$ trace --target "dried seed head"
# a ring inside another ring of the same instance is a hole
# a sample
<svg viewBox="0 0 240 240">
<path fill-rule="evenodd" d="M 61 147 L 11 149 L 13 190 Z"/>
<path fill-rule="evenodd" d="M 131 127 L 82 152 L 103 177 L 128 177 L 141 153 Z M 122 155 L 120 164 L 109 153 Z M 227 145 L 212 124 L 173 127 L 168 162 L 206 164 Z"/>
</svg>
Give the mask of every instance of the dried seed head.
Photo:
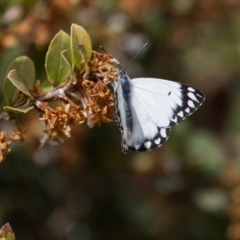
<svg viewBox="0 0 240 240">
<path fill-rule="evenodd" d="M 62 107 L 58 107 L 55 109 L 51 108 L 47 102 L 38 102 L 37 105 L 41 113 L 39 118 L 42 122 L 44 135 L 42 143 L 47 139 L 49 141 L 56 140 L 63 142 L 70 137 L 71 125 L 75 123 L 83 123 L 85 120 L 90 128 L 103 122 L 109 122 L 113 121 L 114 111 L 114 99 L 112 89 L 109 83 L 113 82 L 117 79 L 118 69 L 115 62 L 107 55 L 94 52 L 93 55 L 93 59 L 88 62 L 88 69 L 83 69 L 76 74 L 77 83 L 72 83 L 64 93 L 64 97 L 59 91 L 63 89 L 58 90 L 59 99 L 62 103 Z"/>
<path fill-rule="evenodd" d="M 3 132 L 0 132 L 0 162 L 3 161 L 10 152 L 11 150 L 9 146 L 11 142 L 10 138 L 6 132 L 5 131 L 1 131 Z"/>
</svg>

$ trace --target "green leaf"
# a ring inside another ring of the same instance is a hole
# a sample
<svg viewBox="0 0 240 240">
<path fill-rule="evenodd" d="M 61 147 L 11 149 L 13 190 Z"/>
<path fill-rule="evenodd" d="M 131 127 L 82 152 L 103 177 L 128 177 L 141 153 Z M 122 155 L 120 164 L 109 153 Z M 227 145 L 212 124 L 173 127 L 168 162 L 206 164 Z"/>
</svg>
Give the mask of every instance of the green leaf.
<svg viewBox="0 0 240 240">
<path fill-rule="evenodd" d="M 53 89 L 53 85 L 47 80 L 45 80 L 41 83 L 40 87 L 41 91 L 46 92 L 48 92 L 52 90 Z"/>
<path fill-rule="evenodd" d="M 21 108 L 14 108 L 9 106 L 5 106 L 4 109 L 6 112 L 17 113 L 15 114 L 20 113 L 26 113 L 34 108 L 33 106 L 28 106 L 30 107 L 19 109 Z"/>
<path fill-rule="evenodd" d="M 19 71 L 15 70 L 11 70 L 8 74 L 7 77 L 12 83 L 16 88 L 24 94 L 30 97 L 30 99 L 34 99 L 33 98 L 30 92 L 29 91 L 26 83 L 25 80 Z"/>
<path fill-rule="evenodd" d="M 3 88 L 4 92 L 3 91 L 4 97 L 4 99 L 8 105 L 11 105 L 13 101 L 14 103 L 18 95 L 18 90 L 11 82 L 8 78 L 4 78 L 8 80 L 4 80 L 4 84 Z"/>
<path fill-rule="evenodd" d="M 81 55 L 84 60 L 84 63 L 85 67 L 84 65 L 85 71 L 85 75 L 84 73 L 85 76 L 84 77 L 88 75 L 89 73 L 89 68 L 86 57 L 84 57 L 88 54 L 86 54 L 86 50 L 82 44 L 79 44 L 78 47 L 79 51 Z"/>
<path fill-rule="evenodd" d="M 85 29 L 80 26 L 76 24 L 72 24 L 71 29 L 71 49 L 72 53 L 73 61 L 77 68 L 81 69 L 81 61 L 83 60 L 86 60 L 85 61 L 90 59 L 92 54 L 92 49 L 91 40 L 88 34 Z M 81 54 L 81 49 L 79 49 L 79 46 L 82 46 L 82 49 L 84 49 Z"/>
<path fill-rule="evenodd" d="M 70 78 L 71 76 L 71 83 L 76 84 L 77 81 L 76 76 L 72 67 L 72 65 L 71 56 L 69 52 L 65 50 L 66 51 L 62 51 L 61 54 L 63 58 L 69 66 L 71 69 Z"/>
<path fill-rule="evenodd" d="M 72 68 L 71 56 L 69 52 L 66 50 L 65 50 L 61 52 L 61 55 L 66 63 L 67 63 L 70 68 Z"/>
<path fill-rule="evenodd" d="M 6 106 L 7 105 L 4 99 L 3 100 L 0 105 L 0 112 L 3 112 L 4 110 L 4 106 Z"/>
<path fill-rule="evenodd" d="M 70 38 L 68 34 L 61 30 L 55 36 L 52 40 L 49 46 L 49 48 L 46 56 L 45 67 L 48 79 L 49 83 L 50 82 L 55 86 L 56 86 L 67 81 L 66 76 L 71 72 L 71 68 L 68 64 L 63 58 L 61 54 L 64 50 L 70 52 Z"/>
<path fill-rule="evenodd" d="M 35 70 L 34 65 L 31 59 L 26 56 L 21 56 L 17 58 L 9 65 L 9 66 L 5 75 L 4 79 L 3 90 L 4 98 L 7 104 L 9 105 L 16 99 L 18 92 L 17 88 L 14 86 L 7 76 L 8 76 L 9 72 L 14 69 L 18 71 L 24 79 L 27 86 L 32 86 L 35 80 Z"/>
</svg>

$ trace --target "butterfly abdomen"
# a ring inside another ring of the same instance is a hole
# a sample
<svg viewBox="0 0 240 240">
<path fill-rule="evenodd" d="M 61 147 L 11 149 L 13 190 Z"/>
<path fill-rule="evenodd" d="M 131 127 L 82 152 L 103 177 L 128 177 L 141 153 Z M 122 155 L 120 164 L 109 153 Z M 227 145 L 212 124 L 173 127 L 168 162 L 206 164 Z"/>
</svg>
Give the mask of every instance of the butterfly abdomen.
<svg viewBox="0 0 240 240">
<path fill-rule="evenodd" d="M 133 126 L 132 114 L 131 110 L 130 105 L 132 90 L 132 85 L 131 81 L 127 75 L 126 75 L 120 79 L 120 83 L 122 90 L 122 96 L 124 101 L 123 102 L 123 108 L 125 112 L 126 118 L 126 125 L 129 132 L 132 132 L 132 124 Z"/>
</svg>

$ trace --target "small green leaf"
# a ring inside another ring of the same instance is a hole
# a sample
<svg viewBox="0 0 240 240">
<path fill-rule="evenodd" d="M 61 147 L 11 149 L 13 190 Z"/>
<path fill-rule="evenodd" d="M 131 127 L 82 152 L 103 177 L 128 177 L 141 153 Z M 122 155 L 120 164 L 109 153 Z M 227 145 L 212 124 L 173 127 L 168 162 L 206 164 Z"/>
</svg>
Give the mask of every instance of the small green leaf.
<svg viewBox="0 0 240 240">
<path fill-rule="evenodd" d="M 25 80 L 25 82 L 28 86 L 32 86 L 35 80 L 35 70 L 34 65 L 31 59 L 26 56 L 21 56 L 17 58 L 9 65 L 4 78 L 3 90 L 4 98 L 7 104 L 10 105 L 16 98 L 18 91 L 14 85 L 12 83 L 7 77 L 9 72 L 14 69 L 18 71 L 22 76 Z"/>
<path fill-rule="evenodd" d="M 81 69 L 81 61 L 83 60 L 89 60 L 91 57 L 92 53 L 92 49 L 91 40 L 88 34 L 85 29 L 80 26 L 76 24 L 72 24 L 71 29 L 71 49 L 72 53 L 73 61 L 77 68 Z M 81 45 L 84 50 L 81 55 L 78 46 Z M 83 58 L 82 54 L 84 54 L 85 59 Z"/>
<path fill-rule="evenodd" d="M 6 106 L 7 105 L 5 101 L 6 100 L 3 100 L 0 105 L 0 112 L 3 112 L 4 110 L 4 106 Z"/>
<path fill-rule="evenodd" d="M 16 70 L 12 70 L 8 73 L 7 77 L 12 83 L 16 88 L 24 94 L 30 97 L 30 99 L 34 99 L 33 98 L 30 92 L 29 91 L 26 83 L 25 80 L 21 74 L 21 73 Z"/>
<path fill-rule="evenodd" d="M 3 91 L 4 97 L 4 98 L 7 104 L 10 105 L 11 105 L 12 102 L 16 102 L 15 101 L 18 95 L 18 90 L 11 82 L 8 78 L 4 78 L 8 80 L 4 80 L 4 84 L 3 88 L 4 92 Z"/>
<path fill-rule="evenodd" d="M 85 76 L 84 77 L 88 75 L 89 73 L 89 67 L 85 56 L 87 55 L 86 52 L 86 50 L 82 44 L 79 44 L 78 47 L 79 51 L 81 55 L 84 60 L 84 64 L 85 66 L 84 65 L 85 71 L 85 75 L 84 73 Z"/>
<path fill-rule="evenodd" d="M 69 52 L 66 50 L 65 50 L 61 52 L 61 55 L 70 68 L 72 68 L 71 56 Z"/>
<path fill-rule="evenodd" d="M 19 109 L 21 108 L 14 108 L 9 106 L 5 106 L 4 109 L 6 112 L 17 113 L 15 114 L 20 113 L 26 113 L 34 108 L 33 106 L 28 106 L 30 107 Z"/>
<path fill-rule="evenodd" d="M 64 50 L 66 51 L 62 51 L 61 54 L 63 58 L 69 66 L 71 69 L 70 78 L 71 76 L 71 83 L 76 84 L 77 81 L 76 76 L 73 70 L 72 66 L 71 57 L 68 51 Z"/>
<path fill-rule="evenodd" d="M 71 72 L 71 68 L 68 64 L 63 58 L 61 54 L 64 50 L 70 52 L 70 38 L 68 34 L 61 30 L 55 36 L 52 40 L 49 46 L 49 48 L 46 56 L 45 67 L 48 79 L 48 81 L 52 83 L 55 87 L 56 86 L 62 83 L 66 82 L 66 76 Z"/>
<path fill-rule="evenodd" d="M 53 85 L 47 80 L 46 80 L 42 82 L 40 86 L 41 91 L 45 92 L 49 92 L 53 89 Z"/>
</svg>

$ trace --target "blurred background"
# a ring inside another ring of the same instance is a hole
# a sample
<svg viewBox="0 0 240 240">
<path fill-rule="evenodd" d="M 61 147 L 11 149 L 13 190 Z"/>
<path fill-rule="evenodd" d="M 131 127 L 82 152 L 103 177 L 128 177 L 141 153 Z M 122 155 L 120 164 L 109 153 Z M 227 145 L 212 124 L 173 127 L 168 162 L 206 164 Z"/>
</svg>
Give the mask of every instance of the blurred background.
<svg viewBox="0 0 240 240">
<path fill-rule="evenodd" d="M 27 129 L 27 141 L 22 145 L 14 145 L 10 154 L 5 161 L 0 164 L 0 226 L 9 221 L 18 239 L 25 240 L 64 240 L 160 240 L 240 240 L 240 0 L 234 0 L 110 0 L 48 0 L 0 0 L 0 78 L 2 82 L 8 65 L 14 58 L 25 54 L 34 60 L 38 78 L 43 82 L 46 78 L 44 66 L 45 56 L 49 43 L 55 34 L 62 29 L 68 33 L 72 22 L 84 27 L 91 36 L 94 51 L 100 51 L 100 44 L 125 66 L 147 41 L 150 45 L 128 68 L 129 77 L 152 77 L 168 79 L 193 85 L 205 93 L 206 100 L 201 108 L 192 116 L 173 129 L 170 138 L 164 146 L 151 152 L 122 154 L 121 149 L 121 140 L 120 133 L 115 123 L 106 124 L 90 129 L 84 124 L 74 127 L 70 140 L 58 146 L 47 145 L 38 151 L 41 129 L 37 114 L 30 113 L 20 119 L 23 130 Z M 12 132 L 11 122 L 1 122 L 1 130 Z"/>
</svg>

